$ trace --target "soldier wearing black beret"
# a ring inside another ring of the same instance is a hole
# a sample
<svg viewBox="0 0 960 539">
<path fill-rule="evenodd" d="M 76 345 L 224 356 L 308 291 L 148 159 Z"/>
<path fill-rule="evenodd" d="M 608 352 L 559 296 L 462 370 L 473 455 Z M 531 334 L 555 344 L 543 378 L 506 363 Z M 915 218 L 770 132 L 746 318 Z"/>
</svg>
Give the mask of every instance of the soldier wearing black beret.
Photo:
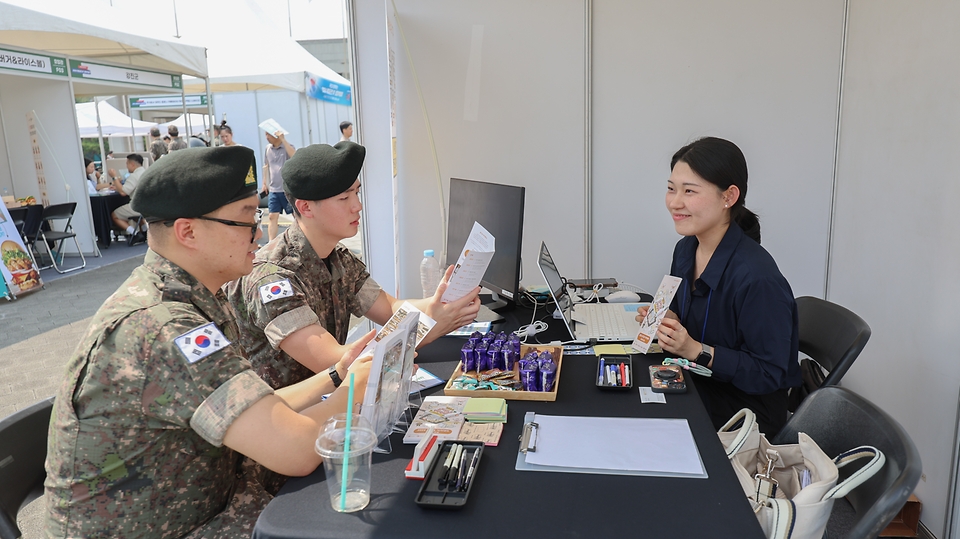
<svg viewBox="0 0 960 539">
<path fill-rule="evenodd" d="M 342 141 L 333 146 L 321 144 L 301 148 L 284 164 L 281 172 L 285 191 L 294 210 L 294 223 L 259 251 L 250 274 L 224 288 L 234 306 L 244 347 L 257 373 L 276 389 L 298 382 L 314 373 L 327 373 L 336 384 L 343 380 L 344 368 L 339 361 L 347 335 L 351 316 L 366 317 L 378 324 L 383 325 L 403 303 L 381 289 L 358 257 L 339 241 L 357 235 L 361 210 L 359 176 L 366 153 L 364 147 L 349 141 Z M 479 309 L 479 287 L 459 300 L 446 304 L 439 302 L 451 273 L 449 268 L 434 297 L 408 300 L 438 323 L 421 344 L 425 344 L 474 320 Z"/>
<path fill-rule="evenodd" d="M 325 373 L 277 392 L 256 375 L 241 348 L 238 327 L 220 286 L 251 271 L 260 231 L 253 151 L 240 147 L 184 149 L 166 156 L 146 171 L 132 204 L 151 222 L 146 259 L 96 313 L 83 341 L 68 364 L 65 382 L 57 393 L 50 428 L 46 466 L 47 536 L 52 537 L 180 537 L 194 533 L 206 537 L 250 537 L 258 515 L 271 499 L 252 460 L 282 475 L 307 475 L 322 461 L 313 448 L 317 433 L 329 416 L 346 411 L 349 387 L 337 388 Z M 372 331 L 339 360 L 356 374 L 355 391 L 364 392 L 371 359 L 353 360 L 373 335 Z M 322 403 L 319 396 L 331 392 L 331 397 Z"/>
</svg>

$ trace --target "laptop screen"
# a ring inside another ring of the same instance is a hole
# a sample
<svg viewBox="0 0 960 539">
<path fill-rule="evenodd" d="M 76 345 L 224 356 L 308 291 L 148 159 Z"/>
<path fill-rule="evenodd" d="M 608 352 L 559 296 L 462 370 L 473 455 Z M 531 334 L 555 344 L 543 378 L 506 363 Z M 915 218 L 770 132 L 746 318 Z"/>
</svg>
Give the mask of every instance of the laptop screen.
<svg viewBox="0 0 960 539">
<path fill-rule="evenodd" d="M 564 292 L 563 280 L 552 257 L 549 252 L 544 242 L 542 241 L 538 261 L 538 265 L 549 289 L 552 297 L 564 320 L 566 326 L 571 337 L 575 337 L 571 325 L 569 309 L 572 303 L 571 299 Z"/>
</svg>

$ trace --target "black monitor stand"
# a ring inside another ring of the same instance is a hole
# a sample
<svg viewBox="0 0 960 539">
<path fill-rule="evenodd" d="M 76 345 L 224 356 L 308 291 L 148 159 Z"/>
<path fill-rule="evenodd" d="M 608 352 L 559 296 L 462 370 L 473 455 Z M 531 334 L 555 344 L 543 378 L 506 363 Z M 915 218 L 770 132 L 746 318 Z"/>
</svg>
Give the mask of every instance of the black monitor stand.
<svg viewBox="0 0 960 539">
<path fill-rule="evenodd" d="M 504 316 L 494 311 L 506 308 L 511 304 L 501 299 L 496 293 L 491 293 L 491 302 L 481 305 L 480 309 L 476 317 L 476 322 L 499 322 L 505 320 Z"/>
</svg>

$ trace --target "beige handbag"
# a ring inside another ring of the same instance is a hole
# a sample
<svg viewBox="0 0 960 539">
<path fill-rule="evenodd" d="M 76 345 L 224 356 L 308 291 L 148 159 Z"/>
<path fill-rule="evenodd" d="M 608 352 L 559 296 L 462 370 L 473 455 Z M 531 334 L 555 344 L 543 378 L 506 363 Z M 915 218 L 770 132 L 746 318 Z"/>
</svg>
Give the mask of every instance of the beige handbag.
<svg viewBox="0 0 960 539">
<path fill-rule="evenodd" d="M 727 455 L 767 537 L 771 539 L 819 539 L 823 536 L 835 499 L 842 497 L 876 473 L 884 464 L 885 458 L 882 452 L 872 446 L 862 446 L 846 452 L 831 460 L 812 439 L 804 433 L 798 433 L 798 444 L 772 445 L 758 429 L 754 412 L 744 408 L 722 427 L 718 434 L 727 451 Z M 838 484 L 839 468 L 862 458 L 871 459 L 851 476 Z"/>
</svg>

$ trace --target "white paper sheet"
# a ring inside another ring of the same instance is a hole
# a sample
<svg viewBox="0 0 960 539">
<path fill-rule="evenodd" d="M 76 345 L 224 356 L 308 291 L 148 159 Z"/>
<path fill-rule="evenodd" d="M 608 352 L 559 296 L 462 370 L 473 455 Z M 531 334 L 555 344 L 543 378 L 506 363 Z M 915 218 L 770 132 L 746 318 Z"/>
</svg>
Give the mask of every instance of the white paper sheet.
<svg viewBox="0 0 960 539">
<path fill-rule="evenodd" d="M 273 136 L 274 136 L 279 132 L 284 135 L 288 135 L 289 131 L 285 130 L 281 125 L 272 118 L 268 118 L 270 119 L 265 120 L 259 124 L 259 128 L 263 130 Z"/>
<path fill-rule="evenodd" d="M 537 414 L 535 420 L 539 425 L 537 436 L 536 451 L 526 453 L 526 463 L 547 466 L 647 472 L 651 474 L 703 476 L 705 472 L 691 431 L 686 419 L 619 418 L 555 416 Z"/>
<path fill-rule="evenodd" d="M 444 304 L 460 299 L 478 286 L 495 252 L 495 237 L 491 234 L 479 223 L 475 222 L 454 270 L 447 287 L 441 299 Z"/>
</svg>

